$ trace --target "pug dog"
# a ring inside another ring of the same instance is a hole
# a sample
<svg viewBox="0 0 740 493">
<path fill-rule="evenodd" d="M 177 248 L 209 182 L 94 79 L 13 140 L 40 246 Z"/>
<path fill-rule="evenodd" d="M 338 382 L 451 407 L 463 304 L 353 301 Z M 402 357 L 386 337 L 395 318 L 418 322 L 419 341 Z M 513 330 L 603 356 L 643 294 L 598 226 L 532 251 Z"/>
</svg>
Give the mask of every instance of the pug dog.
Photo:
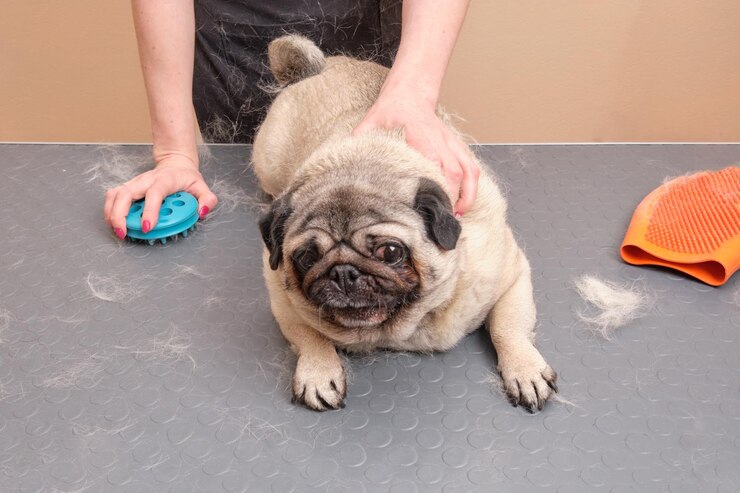
<svg viewBox="0 0 740 493">
<path fill-rule="evenodd" d="M 369 132 L 353 137 L 351 131 L 360 122 L 378 96 L 388 70 L 375 63 L 341 56 L 327 57 L 310 40 L 293 34 L 273 40 L 268 49 L 269 66 L 281 88 L 256 135 L 251 161 L 262 188 L 274 201 L 258 222 L 264 242 L 264 273 L 273 315 L 298 359 L 291 384 L 294 400 L 316 411 L 343 408 L 348 386 L 338 348 L 350 352 L 366 352 L 378 349 L 425 352 L 446 351 L 485 322 L 497 355 L 498 368 L 508 399 L 530 411 L 539 410 L 556 390 L 556 374 L 533 344 L 536 315 L 529 264 L 506 222 L 506 202 L 493 177 L 482 166 L 475 205 L 459 220 L 453 214 L 451 195 L 440 167 L 406 144 L 402 131 Z M 438 115 L 449 126 L 449 118 L 440 108 Z"/>
</svg>

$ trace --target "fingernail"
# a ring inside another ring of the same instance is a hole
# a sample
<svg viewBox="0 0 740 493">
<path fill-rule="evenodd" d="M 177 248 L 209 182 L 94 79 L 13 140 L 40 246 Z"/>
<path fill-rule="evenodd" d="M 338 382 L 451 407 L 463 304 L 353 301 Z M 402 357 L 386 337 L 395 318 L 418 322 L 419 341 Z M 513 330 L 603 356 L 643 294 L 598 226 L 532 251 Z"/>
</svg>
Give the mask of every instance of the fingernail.
<svg viewBox="0 0 740 493">
<path fill-rule="evenodd" d="M 121 228 L 115 228 L 114 231 L 115 235 L 121 240 L 124 240 L 125 236 L 125 234 Z"/>
<path fill-rule="evenodd" d="M 203 206 L 200 211 L 199 215 L 200 219 L 204 219 L 207 214 L 208 214 L 210 210 L 207 206 Z"/>
<path fill-rule="evenodd" d="M 456 219 L 460 219 L 462 217 L 462 213 L 461 215 L 458 211 L 458 213 L 455 213 L 455 217 Z"/>
<path fill-rule="evenodd" d="M 142 231 L 143 233 L 147 233 L 151 230 L 151 226 L 150 221 L 146 220 L 145 219 L 142 223 Z"/>
</svg>

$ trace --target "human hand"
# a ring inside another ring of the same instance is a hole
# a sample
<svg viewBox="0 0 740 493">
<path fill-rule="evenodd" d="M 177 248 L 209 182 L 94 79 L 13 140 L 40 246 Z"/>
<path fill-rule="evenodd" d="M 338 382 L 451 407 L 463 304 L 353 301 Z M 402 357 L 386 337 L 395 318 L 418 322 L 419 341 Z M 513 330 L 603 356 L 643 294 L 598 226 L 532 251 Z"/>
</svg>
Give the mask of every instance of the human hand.
<svg viewBox="0 0 740 493">
<path fill-rule="evenodd" d="M 111 227 L 118 238 L 122 240 L 126 237 L 126 218 L 132 202 L 145 197 L 145 206 L 142 216 L 142 232 L 147 233 L 156 226 L 161 205 L 165 197 L 179 191 L 185 191 L 193 195 L 198 201 L 198 211 L 200 219 L 204 219 L 208 212 L 214 209 L 218 202 L 216 195 L 210 190 L 194 162 L 180 154 L 171 154 L 159 160 L 155 168 L 139 175 L 125 183 L 106 192 L 104 210 L 106 223 Z"/>
<path fill-rule="evenodd" d="M 429 159 L 439 165 L 456 201 L 454 205 L 454 213 L 458 218 L 469 211 L 475 201 L 480 170 L 467 147 L 456 134 L 439 119 L 435 112 L 436 105 L 414 95 L 412 91 L 400 90 L 385 91 L 385 89 L 364 118 L 353 131 L 354 136 L 369 130 L 379 128 L 388 129 L 403 128 L 407 143 Z"/>
</svg>

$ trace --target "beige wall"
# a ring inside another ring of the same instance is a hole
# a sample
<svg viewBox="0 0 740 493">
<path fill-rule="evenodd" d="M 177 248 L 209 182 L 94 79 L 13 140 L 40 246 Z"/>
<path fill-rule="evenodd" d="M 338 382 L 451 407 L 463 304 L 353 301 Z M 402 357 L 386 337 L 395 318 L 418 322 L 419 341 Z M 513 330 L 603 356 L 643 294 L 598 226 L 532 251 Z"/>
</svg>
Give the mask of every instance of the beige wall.
<svg viewBox="0 0 740 493">
<path fill-rule="evenodd" d="M 129 2 L 125 0 L 0 0 L 0 141 L 80 141 L 139 142 L 150 141 L 146 97 L 140 72 Z"/>
<path fill-rule="evenodd" d="M 728 0 L 474 0 L 444 85 L 443 103 L 466 120 L 463 129 L 482 142 L 653 141 L 740 141 L 740 1 Z M 127 0 L 4 0 L 0 8 L 0 141 L 96 141 L 139 142 L 149 140 L 148 118 Z"/>
</svg>

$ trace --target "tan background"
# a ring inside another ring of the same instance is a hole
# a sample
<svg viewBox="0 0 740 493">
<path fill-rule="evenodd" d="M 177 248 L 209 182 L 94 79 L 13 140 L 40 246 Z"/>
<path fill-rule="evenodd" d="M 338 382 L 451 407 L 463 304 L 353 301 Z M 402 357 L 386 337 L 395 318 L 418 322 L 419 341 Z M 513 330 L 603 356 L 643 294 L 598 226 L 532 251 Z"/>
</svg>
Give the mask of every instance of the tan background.
<svg viewBox="0 0 740 493">
<path fill-rule="evenodd" d="M 480 142 L 697 141 L 740 141 L 740 1 L 728 0 L 474 0 L 444 84 L 443 104 L 467 120 L 463 128 Z M 3 0 L 0 10 L 0 141 L 81 141 L 142 142 L 150 140 L 147 112 L 128 0 Z"/>
</svg>

